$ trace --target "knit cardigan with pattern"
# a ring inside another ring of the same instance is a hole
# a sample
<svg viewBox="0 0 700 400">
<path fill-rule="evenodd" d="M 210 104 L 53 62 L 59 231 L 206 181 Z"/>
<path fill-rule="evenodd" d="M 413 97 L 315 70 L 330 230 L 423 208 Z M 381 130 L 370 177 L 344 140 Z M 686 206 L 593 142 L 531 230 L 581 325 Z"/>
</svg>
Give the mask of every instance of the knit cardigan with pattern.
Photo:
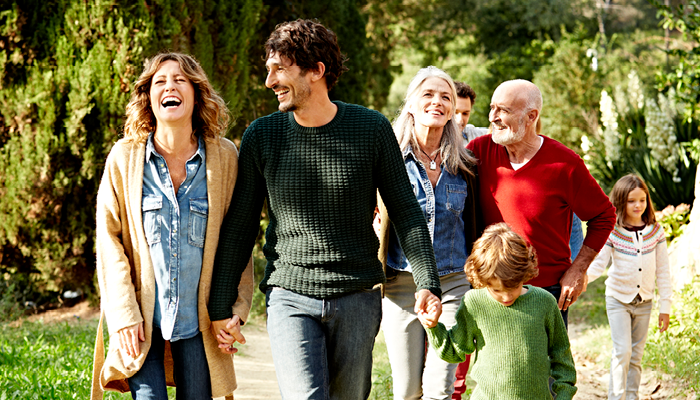
<svg viewBox="0 0 700 400">
<path fill-rule="evenodd" d="M 654 283 L 658 287 L 659 299 L 659 313 L 669 314 L 671 310 L 672 287 L 665 232 L 658 222 L 652 225 L 648 225 L 641 231 L 633 232 L 616 225 L 603 248 L 589 267 L 587 274 L 590 282 L 602 275 L 612 257 L 612 262 L 606 281 L 606 296 L 611 296 L 623 303 L 631 303 L 638 293 L 643 300 L 651 300 L 654 295 Z"/>
<path fill-rule="evenodd" d="M 104 390 L 129 391 L 127 379 L 135 374 L 142 366 L 150 348 L 153 326 L 156 287 L 154 271 L 142 222 L 142 192 L 146 142 L 129 142 L 121 140 L 114 145 L 107 159 L 97 198 L 97 224 L 96 231 L 97 273 L 100 290 L 102 314 L 98 328 L 95 348 L 91 399 L 102 399 Z M 221 353 L 216 339 L 210 330 L 210 321 L 206 305 L 210 298 L 210 286 L 215 253 L 219 237 L 219 228 L 229 206 L 237 175 L 237 151 L 234 143 L 222 138 L 207 138 L 205 142 L 206 150 L 206 173 L 209 209 L 198 295 L 198 315 L 210 376 L 213 397 L 231 396 L 236 387 L 233 356 Z M 253 267 L 249 256 L 237 290 L 238 295 L 232 310 L 245 321 L 250 310 L 253 290 Z M 141 354 L 134 359 L 119 350 L 118 330 L 143 322 L 146 341 L 141 343 Z M 167 345 L 164 360 L 167 384 L 174 387 L 172 358 Z M 109 349 L 105 360 L 102 330 L 102 318 L 106 318 L 109 330 Z"/>
<path fill-rule="evenodd" d="M 268 265 L 259 288 L 264 292 L 268 286 L 281 287 L 313 298 L 331 298 L 370 288 L 385 281 L 382 265 L 377 258 L 378 241 L 372 227 L 377 188 L 382 195 L 398 233 L 402 246 L 414 269 L 414 276 L 418 289 L 428 289 L 440 297 L 440 286 L 432 245 L 424 216 L 412 190 L 398 145 L 389 121 L 379 113 L 356 105 L 334 102 L 338 108 L 335 117 L 326 125 L 319 127 L 305 127 L 297 124 L 293 113 L 277 112 L 254 121 L 245 132 L 241 145 L 238 181 L 233 196 L 231 209 L 222 226 L 220 245 L 217 253 L 209 312 L 213 319 L 224 319 L 231 316 L 231 305 L 236 295 L 237 280 L 249 256 L 259 229 L 259 218 L 263 202 L 267 200 L 270 221 L 267 229 L 264 250 Z"/>
<path fill-rule="evenodd" d="M 463 298 L 456 315 L 456 324 L 448 331 L 442 323 L 433 328 L 426 329 L 430 343 L 443 360 L 454 363 L 465 361 L 465 354 L 476 352 L 475 363 L 470 373 L 477 384 L 470 398 L 474 400 L 546 400 L 551 400 L 549 377 L 555 378 L 552 387 L 557 400 L 571 400 L 576 392 L 576 371 L 565 326 L 554 297 L 543 289 L 526 284 L 528 291 L 517 298 L 511 306 L 504 306 L 492 297 L 486 288 L 469 291 Z"/>
</svg>

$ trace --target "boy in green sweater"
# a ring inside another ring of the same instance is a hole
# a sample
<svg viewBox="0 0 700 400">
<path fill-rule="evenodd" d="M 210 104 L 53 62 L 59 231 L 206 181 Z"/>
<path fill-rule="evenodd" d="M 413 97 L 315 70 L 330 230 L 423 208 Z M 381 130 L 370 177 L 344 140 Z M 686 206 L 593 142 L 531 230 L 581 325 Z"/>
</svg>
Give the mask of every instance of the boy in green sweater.
<svg viewBox="0 0 700 400">
<path fill-rule="evenodd" d="M 474 288 L 465 295 L 456 316 L 456 325 L 448 331 L 438 320 L 440 312 L 437 306 L 418 314 L 427 332 L 430 343 L 443 360 L 462 363 L 466 354 L 477 352 L 471 375 L 477 385 L 470 399 L 552 399 L 548 378 L 553 376 L 552 390 L 558 400 L 572 399 L 576 391 L 576 371 L 565 326 L 554 297 L 543 289 L 523 284 L 538 274 L 535 249 L 503 222 L 488 227 L 481 238 L 475 243 L 473 251 L 465 264 L 465 271 Z"/>
</svg>

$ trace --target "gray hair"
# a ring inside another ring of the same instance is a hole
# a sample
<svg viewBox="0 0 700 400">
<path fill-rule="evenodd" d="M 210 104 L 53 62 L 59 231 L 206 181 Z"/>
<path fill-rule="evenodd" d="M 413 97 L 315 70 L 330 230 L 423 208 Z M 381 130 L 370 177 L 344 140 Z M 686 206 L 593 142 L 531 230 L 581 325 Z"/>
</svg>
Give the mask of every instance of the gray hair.
<svg viewBox="0 0 700 400">
<path fill-rule="evenodd" d="M 417 150 L 419 146 L 415 137 L 415 123 L 413 115 L 409 112 L 410 104 L 415 101 L 419 96 L 422 85 L 428 78 L 435 77 L 440 78 L 447 82 L 451 89 L 452 118 L 448 121 L 443 130 L 439 151 L 446 168 L 449 172 L 455 175 L 461 170 L 473 176 L 471 167 L 476 164 L 476 158 L 468 152 L 462 143 L 462 136 L 454 117 L 454 111 L 456 107 L 456 89 L 453 79 L 444 71 L 434 66 L 430 66 L 419 70 L 409 85 L 399 113 L 393 123 L 393 128 L 402 153 L 410 145 Z"/>
</svg>

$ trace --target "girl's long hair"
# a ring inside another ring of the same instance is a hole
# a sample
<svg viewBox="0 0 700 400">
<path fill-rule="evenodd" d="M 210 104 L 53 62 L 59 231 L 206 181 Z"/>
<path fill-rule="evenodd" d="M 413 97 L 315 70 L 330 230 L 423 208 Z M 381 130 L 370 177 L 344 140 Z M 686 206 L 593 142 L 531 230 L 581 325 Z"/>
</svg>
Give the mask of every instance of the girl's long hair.
<svg viewBox="0 0 700 400">
<path fill-rule="evenodd" d="M 615 206 L 617 218 L 616 223 L 619 226 L 623 226 L 626 212 L 626 206 L 630 192 L 637 188 L 641 188 L 646 195 L 647 206 L 642 216 L 642 221 L 647 225 L 652 225 L 656 223 L 655 210 L 649 194 L 649 189 L 643 180 L 635 174 L 628 174 L 617 181 L 613 187 L 609 196 L 611 203 Z"/>
<path fill-rule="evenodd" d="M 194 87 L 194 98 L 195 102 L 192 119 L 193 134 L 207 138 L 216 138 L 225 134 L 230 120 L 230 114 L 225 102 L 212 86 L 200 64 L 191 56 L 185 54 L 169 52 L 170 53 L 161 53 L 146 61 L 144 70 L 135 83 L 130 100 L 126 107 L 126 121 L 124 127 L 125 140 L 138 142 L 145 141 L 150 133 L 156 131 L 157 121 L 151 107 L 150 91 L 152 79 L 162 63 L 172 60 L 178 62 L 181 70 Z"/>
<path fill-rule="evenodd" d="M 429 66 L 418 71 L 418 72 L 409 85 L 401 108 L 398 117 L 394 120 L 393 128 L 402 152 L 411 145 L 414 151 L 420 149 L 415 136 L 415 122 L 414 117 L 409 111 L 410 105 L 419 98 L 422 85 L 428 78 L 435 77 L 440 78 L 447 82 L 451 89 L 452 117 L 444 127 L 439 150 L 447 171 L 455 175 L 461 170 L 474 177 L 472 168 L 476 163 L 476 158 L 464 147 L 461 133 L 457 124 L 454 119 L 454 111 L 456 107 L 456 88 L 452 79 L 445 71 L 433 66 Z"/>
</svg>

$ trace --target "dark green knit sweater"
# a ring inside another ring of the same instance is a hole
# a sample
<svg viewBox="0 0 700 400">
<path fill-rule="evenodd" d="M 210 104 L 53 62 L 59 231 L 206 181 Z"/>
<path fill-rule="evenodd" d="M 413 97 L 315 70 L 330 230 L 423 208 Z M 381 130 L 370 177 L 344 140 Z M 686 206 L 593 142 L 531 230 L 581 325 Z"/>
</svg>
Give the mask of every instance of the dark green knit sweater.
<svg viewBox="0 0 700 400">
<path fill-rule="evenodd" d="M 486 289 L 471 290 L 464 297 L 456 314 L 456 324 L 448 332 L 443 324 L 427 330 L 429 341 L 440 357 L 449 362 L 464 362 L 464 354 L 476 351 L 475 363 L 470 374 L 477 384 L 471 396 L 472 400 L 488 399 L 493 400 L 552 400 L 548 385 L 550 374 L 555 380 L 551 388 L 557 395 L 556 400 L 571 400 L 576 392 L 576 371 L 565 326 L 554 297 L 543 289 L 527 285 L 528 292 L 518 297 L 512 305 L 507 307 L 492 298 Z"/>
<path fill-rule="evenodd" d="M 238 177 L 228 214 L 223 222 L 214 270 L 208 308 L 212 321 L 231 317 L 240 278 L 250 256 L 258 230 L 261 208 L 267 197 L 270 220 L 266 233 L 264 252 L 268 262 L 260 288 L 264 292 L 268 286 L 277 286 L 316 298 L 330 298 L 369 288 L 386 280 L 377 257 L 378 241 L 372 227 L 377 188 L 386 204 L 404 250 L 414 268 L 414 278 L 419 289 L 428 289 L 440 297 L 441 292 L 431 241 L 424 216 L 413 193 L 391 125 L 380 113 L 356 105 L 334 102 L 339 107 L 335 118 L 325 126 L 313 128 L 304 127 L 295 122 L 293 113 L 277 112 L 254 121 L 245 132 L 241 145 Z"/>
</svg>

